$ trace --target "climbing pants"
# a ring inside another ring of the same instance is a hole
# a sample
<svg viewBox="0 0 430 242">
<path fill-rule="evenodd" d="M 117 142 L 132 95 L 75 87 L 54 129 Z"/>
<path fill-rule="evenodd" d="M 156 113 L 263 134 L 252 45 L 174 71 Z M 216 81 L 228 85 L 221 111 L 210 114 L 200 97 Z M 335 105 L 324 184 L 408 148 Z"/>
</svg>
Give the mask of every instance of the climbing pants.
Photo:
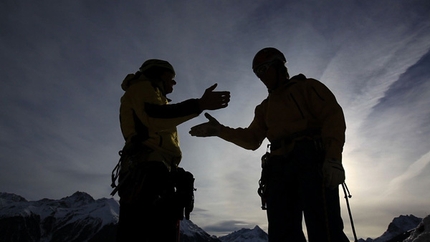
<svg viewBox="0 0 430 242">
<path fill-rule="evenodd" d="M 347 242 L 349 241 L 343 231 L 343 222 L 341 218 L 338 189 L 329 189 L 323 186 L 322 165 L 323 155 L 312 140 L 297 141 L 294 149 L 291 153 L 284 156 L 277 156 L 271 157 L 266 168 L 267 170 L 267 213 L 269 226 L 268 233 L 270 242 L 302 242 L 306 241 L 302 227 L 302 218 L 304 216 L 309 242 Z"/>
</svg>

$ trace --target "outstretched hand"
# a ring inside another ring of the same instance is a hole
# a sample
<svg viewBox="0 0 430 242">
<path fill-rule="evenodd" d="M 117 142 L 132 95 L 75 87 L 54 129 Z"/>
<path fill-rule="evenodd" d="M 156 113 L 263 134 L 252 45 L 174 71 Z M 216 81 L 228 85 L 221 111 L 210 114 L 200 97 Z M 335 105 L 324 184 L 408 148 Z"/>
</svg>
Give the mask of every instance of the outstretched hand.
<svg viewBox="0 0 430 242">
<path fill-rule="evenodd" d="M 189 132 L 192 136 L 201 137 L 218 136 L 220 133 L 221 127 L 222 125 L 213 117 L 209 114 L 205 112 L 205 116 L 209 121 L 192 127 Z"/>
<path fill-rule="evenodd" d="M 206 89 L 203 95 L 199 100 L 199 103 L 201 110 L 214 110 L 224 108 L 228 106 L 228 102 L 230 101 L 230 92 L 228 91 L 214 91 L 214 90 L 217 86 L 217 84 L 215 84 L 210 87 Z"/>
</svg>

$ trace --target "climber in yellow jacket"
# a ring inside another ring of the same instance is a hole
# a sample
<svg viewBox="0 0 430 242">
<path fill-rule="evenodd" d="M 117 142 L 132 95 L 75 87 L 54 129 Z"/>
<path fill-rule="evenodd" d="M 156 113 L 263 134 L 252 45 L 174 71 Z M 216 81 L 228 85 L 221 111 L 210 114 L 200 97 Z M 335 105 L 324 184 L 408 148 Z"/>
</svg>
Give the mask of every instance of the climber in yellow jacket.
<svg viewBox="0 0 430 242">
<path fill-rule="evenodd" d="M 117 241 L 178 241 L 178 220 L 174 215 L 174 205 L 169 197 L 172 188 L 169 183 L 169 171 L 176 168 L 181 160 L 182 154 L 180 149 L 178 135 L 176 127 L 180 124 L 197 116 L 204 110 L 214 110 L 226 107 L 230 99 L 230 93 L 226 91 L 214 91 L 216 84 L 207 89 L 201 98 L 191 99 L 175 104 L 169 104 L 169 99 L 165 96 L 173 91 L 175 72 L 172 65 L 167 61 L 156 59 L 151 59 L 144 62 L 136 74 L 128 74 L 122 83 L 121 87 L 125 92 L 121 98 L 120 113 L 120 120 L 121 130 L 126 143 L 123 152 L 128 152 L 127 156 L 132 158 L 121 163 L 119 177 L 121 185 L 118 192 L 120 197 L 120 214 Z"/>
<path fill-rule="evenodd" d="M 247 149 L 254 150 L 260 147 L 263 140 L 267 138 L 270 142 L 270 153 L 264 157 L 260 193 L 267 209 L 267 213 L 269 225 L 269 238 L 270 242 L 285 241 L 299 242 L 306 241 L 302 231 L 302 213 L 305 218 L 309 240 L 311 242 L 338 242 L 349 241 L 343 232 L 343 224 L 340 213 L 338 186 L 344 182 L 345 175 L 342 163 L 342 152 L 345 139 L 345 131 L 346 127 L 343 112 L 334 95 L 324 84 L 314 79 L 307 78 L 302 74 L 290 78 L 283 53 L 276 49 L 269 47 L 259 51 L 253 59 L 252 68 L 257 77 L 266 85 L 269 95 L 255 109 L 254 118 L 249 126 L 245 128 L 231 128 L 221 124 L 209 114 L 204 114 L 210 121 L 191 128 L 190 134 L 199 137 L 217 136 L 225 140 Z"/>
</svg>

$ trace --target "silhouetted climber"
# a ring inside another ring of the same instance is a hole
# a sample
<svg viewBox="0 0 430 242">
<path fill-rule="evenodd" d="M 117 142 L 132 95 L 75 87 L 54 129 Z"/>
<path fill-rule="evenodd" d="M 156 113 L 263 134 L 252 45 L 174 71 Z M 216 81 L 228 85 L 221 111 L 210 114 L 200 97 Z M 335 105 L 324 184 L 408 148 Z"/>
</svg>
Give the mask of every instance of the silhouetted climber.
<svg viewBox="0 0 430 242">
<path fill-rule="evenodd" d="M 178 241 L 179 235 L 179 220 L 183 215 L 183 205 L 188 215 L 191 209 L 190 204 L 178 205 L 178 200 L 182 201 L 181 196 L 176 190 L 182 190 L 180 182 L 192 182 L 183 186 L 193 187 L 192 183 L 194 178 L 178 167 L 182 156 L 176 127 L 180 124 L 197 116 L 204 110 L 214 110 L 227 107 L 230 97 L 230 93 L 226 91 L 214 91 L 216 84 L 206 89 L 202 97 L 198 99 L 191 99 L 175 104 L 170 104 L 166 96 L 173 91 L 175 72 L 171 64 L 165 60 L 151 59 L 144 62 L 137 73 L 126 76 L 121 86 L 125 92 L 121 99 L 120 114 L 120 120 L 121 130 L 126 143 L 121 153 L 121 161 L 114 171 L 119 172 L 119 180 L 118 191 L 120 198 L 120 210 L 117 240 L 122 242 L 137 241 Z M 178 175 L 183 177 L 175 185 Z M 113 184 L 115 188 L 115 174 Z"/>
<path fill-rule="evenodd" d="M 265 84 L 269 92 L 268 97 L 255 108 L 254 118 L 248 128 L 231 128 L 221 124 L 209 114 L 204 114 L 210 121 L 191 128 L 190 134 L 197 137 L 217 136 L 244 148 L 254 150 L 260 147 L 262 141 L 266 138 L 271 142 L 270 151 L 262 159 L 263 168 L 259 193 L 262 197 L 264 209 L 267 202 L 267 213 L 269 226 L 268 233 L 270 242 L 301 242 L 306 240 L 302 230 L 302 215 L 304 214 L 309 241 L 314 242 L 338 242 L 349 241 L 343 231 L 343 223 L 340 212 L 338 188 L 344 181 L 345 175 L 341 160 L 346 128 L 343 112 L 331 91 L 319 81 L 307 78 L 302 74 L 290 78 L 288 72 L 284 55 L 277 49 L 269 47 L 259 51 L 253 59 L 252 68 L 257 77 Z"/>
</svg>

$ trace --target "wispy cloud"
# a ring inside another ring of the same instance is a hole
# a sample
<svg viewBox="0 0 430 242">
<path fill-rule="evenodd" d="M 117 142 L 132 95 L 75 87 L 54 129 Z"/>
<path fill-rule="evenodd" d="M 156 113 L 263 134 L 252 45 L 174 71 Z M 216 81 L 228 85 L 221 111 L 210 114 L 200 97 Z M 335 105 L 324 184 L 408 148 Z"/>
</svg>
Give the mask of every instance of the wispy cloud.
<svg viewBox="0 0 430 242">
<path fill-rule="evenodd" d="M 380 232 L 392 218 L 384 218 L 403 211 L 417 211 L 411 206 L 395 202 L 390 212 L 381 211 L 391 200 L 378 195 L 384 191 L 400 195 L 422 193 L 430 182 L 423 174 L 428 170 L 429 100 L 430 95 L 429 76 L 430 22 L 428 18 L 429 9 L 424 0 L 411 3 L 390 1 L 366 2 L 336 1 L 332 3 L 317 1 L 242 1 L 211 3 L 204 2 L 166 1 L 126 3 L 112 2 L 101 5 L 83 1 L 47 5 L 43 3 L 7 1 L 0 11 L 1 88 L 0 95 L 2 117 L 0 121 L 0 190 L 18 193 L 30 199 L 67 196 L 80 189 L 98 197 L 109 196 L 110 172 L 118 159 L 117 152 L 123 144 L 118 119 L 119 98 L 123 93 L 119 85 L 126 74 L 137 70 L 146 58 L 165 58 L 176 67 L 178 84 L 170 97 L 176 102 L 201 96 L 208 86 L 218 82 L 220 90 L 231 90 L 232 96 L 229 108 L 210 112 L 223 123 L 232 127 L 247 127 L 252 120 L 254 108 L 268 95 L 264 85 L 254 76 L 250 67 L 253 56 L 261 47 L 274 46 L 284 51 L 292 75 L 300 73 L 319 79 L 335 93 L 346 114 L 348 130 L 344 158 L 350 188 L 354 196 L 352 202 L 362 227 L 376 219 L 368 214 L 381 214 Z M 196 208 L 193 221 L 211 232 L 228 232 L 239 227 L 267 226 L 267 220 L 256 191 L 260 174 L 260 156 L 264 154 L 266 141 L 258 151 L 248 151 L 215 138 L 199 139 L 188 135 L 190 126 L 207 120 L 202 116 L 179 126 L 183 156 L 182 166 L 196 175 Z M 410 184 L 416 182 L 426 184 L 409 191 L 398 184 Z M 415 205 L 429 206 L 424 197 L 417 197 Z M 375 235 L 375 230 L 366 235 Z"/>
<path fill-rule="evenodd" d="M 428 152 L 419 159 L 415 161 L 401 174 L 390 181 L 388 188 L 382 195 L 383 197 L 388 196 L 395 192 L 406 183 L 410 185 L 412 180 L 418 176 L 423 172 L 425 167 L 429 165 L 430 161 L 430 152 Z M 420 184 L 411 184 L 414 186 L 420 186 Z M 413 187 L 409 189 L 414 189 Z"/>
<path fill-rule="evenodd" d="M 230 221 L 222 221 L 215 224 L 205 226 L 204 229 L 207 231 L 213 231 L 217 236 L 221 236 L 226 235 L 232 232 L 232 231 L 236 231 L 243 228 L 248 228 L 256 226 L 245 221 L 232 220 Z"/>
</svg>

